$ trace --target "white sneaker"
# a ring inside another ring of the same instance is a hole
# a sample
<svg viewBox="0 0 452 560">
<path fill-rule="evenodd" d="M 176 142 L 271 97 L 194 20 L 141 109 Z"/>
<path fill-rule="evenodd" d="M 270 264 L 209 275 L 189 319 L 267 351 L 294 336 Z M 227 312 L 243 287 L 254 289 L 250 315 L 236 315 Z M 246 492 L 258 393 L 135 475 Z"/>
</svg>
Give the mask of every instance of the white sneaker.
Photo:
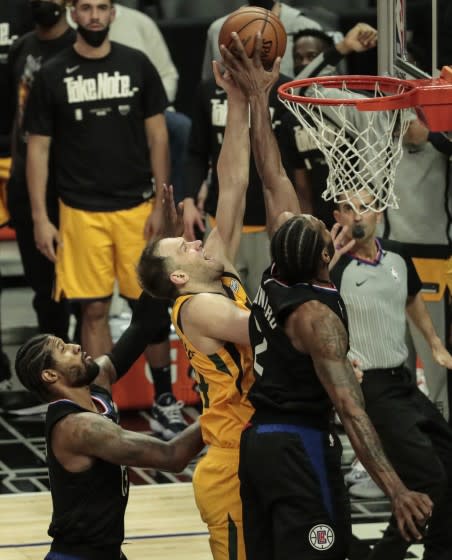
<svg viewBox="0 0 452 560">
<path fill-rule="evenodd" d="M 351 466 L 351 470 L 344 476 L 344 480 L 347 485 L 353 485 L 370 479 L 370 477 L 366 470 L 360 461 L 356 457 Z"/>
<path fill-rule="evenodd" d="M 370 499 L 380 499 L 385 497 L 384 493 L 369 476 L 369 479 L 359 483 L 355 484 L 349 488 L 349 495 L 355 498 Z"/>
<path fill-rule="evenodd" d="M 170 393 L 163 393 L 158 399 L 151 409 L 151 413 L 150 426 L 153 431 L 161 435 L 165 440 L 170 440 L 184 430 L 188 425 L 182 414 L 182 410 L 184 406 L 183 401 L 176 401 L 175 397 Z"/>
</svg>

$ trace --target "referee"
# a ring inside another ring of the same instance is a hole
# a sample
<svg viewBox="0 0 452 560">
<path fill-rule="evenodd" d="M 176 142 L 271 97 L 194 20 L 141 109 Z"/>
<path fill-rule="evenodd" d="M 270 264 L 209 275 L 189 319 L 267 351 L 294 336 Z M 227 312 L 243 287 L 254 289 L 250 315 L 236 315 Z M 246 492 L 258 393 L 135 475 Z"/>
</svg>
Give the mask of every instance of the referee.
<svg viewBox="0 0 452 560">
<path fill-rule="evenodd" d="M 347 226 L 346 241 L 356 240 L 351 252 L 343 254 L 330 275 L 345 302 L 349 319 L 350 359 L 359 359 L 364 371 L 362 389 L 366 403 L 366 410 L 380 437 L 387 456 L 405 485 L 414 490 L 428 494 L 434 503 L 433 514 L 424 540 L 425 548 L 424 560 L 445 560 L 452 557 L 452 534 L 450 530 L 452 519 L 452 430 L 433 403 L 417 388 L 414 374 L 403 365 L 409 353 L 405 343 L 406 315 L 410 317 L 430 346 L 434 360 L 441 366 L 452 368 L 452 358 L 437 335 L 421 295 L 421 283 L 410 257 L 405 256 L 400 243 L 376 239 L 375 230 L 382 214 L 365 210 L 363 203 L 370 203 L 372 195 L 362 192 L 347 202 L 340 202 L 333 214 L 341 226 Z M 381 541 L 374 548 L 369 559 L 402 560 L 409 545 L 400 535 L 393 515 Z"/>
</svg>

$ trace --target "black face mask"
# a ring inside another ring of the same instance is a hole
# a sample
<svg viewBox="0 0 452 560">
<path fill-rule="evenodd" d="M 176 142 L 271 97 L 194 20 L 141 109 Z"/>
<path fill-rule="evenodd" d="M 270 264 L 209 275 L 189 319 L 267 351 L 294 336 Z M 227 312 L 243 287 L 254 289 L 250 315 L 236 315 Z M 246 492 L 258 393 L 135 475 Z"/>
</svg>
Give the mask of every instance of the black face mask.
<svg viewBox="0 0 452 560">
<path fill-rule="evenodd" d="M 109 32 L 109 25 L 105 29 L 99 30 L 92 30 L 82 27 L 80 24 L 77 29 L 78 33 L 82 36 L 86 43 L 92 47 L 99 47 L 103 43 L 107 36 Z"/>
<path fill-rule="evenodd" d="M 55 2 L 40 0 L 31 0 L 31 11 L 33 20 L 36 24 L 46 28 L 52 27 L 59 21 L 63 14 L 63 6 L 53 3 Z"/>
</svg>

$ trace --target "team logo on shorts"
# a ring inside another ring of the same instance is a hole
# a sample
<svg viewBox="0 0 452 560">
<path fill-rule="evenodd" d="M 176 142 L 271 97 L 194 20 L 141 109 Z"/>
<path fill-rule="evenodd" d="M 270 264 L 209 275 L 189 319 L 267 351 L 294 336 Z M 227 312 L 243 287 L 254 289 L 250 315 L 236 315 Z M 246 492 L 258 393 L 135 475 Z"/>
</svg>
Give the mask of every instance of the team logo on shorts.
<svg viewBox="0 0 452 560">
<path fill-rule="evenodd" d="M 310 530 L 309 535 L 309 541 L 312 547 L 318 550 L 325 550 L 329 549 L 333 545 L 335 540 L 335 536 L 333 531 L 331 527 L 327 525 L 320 524 L 315 526 Z"/>
</svg>

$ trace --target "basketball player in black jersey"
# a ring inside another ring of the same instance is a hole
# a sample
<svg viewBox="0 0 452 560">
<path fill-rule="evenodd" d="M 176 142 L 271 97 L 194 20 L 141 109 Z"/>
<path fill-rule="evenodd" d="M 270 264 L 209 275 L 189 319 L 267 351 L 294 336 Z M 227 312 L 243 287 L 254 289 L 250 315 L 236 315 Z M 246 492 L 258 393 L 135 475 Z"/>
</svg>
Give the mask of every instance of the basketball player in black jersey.
<svg viewBox="0 0 452 560">
<path fill-rule="evenodd" d="M 334 404 L 354 448 L 371 475 L 389 497 L 402 534 L 406 540 L 421 538 L 421 528 L 432 513 L 432 502 L 427 495 L 409 491 L 398 477 L 384 454 L 376 432 L 365 411 L 362 393 L 347 357 L 348 345 L 347 317 L 342 299 L 330 281 L 328 268 L 334 253 L 330 234 L 323 223 L 312 216 L 300 215 L 297 197 L 281 163 L 281 157 L 269 122 L 268 93 L 278 74 L 279 62 L 275 63 L 272 72 L 265 72 L 260 61 L 261 36 L 257 36 L 255 54 L 251 60 L 247 57 L 238 36 L 233 37 L 234 55 L 223 47 L 222 52 L 226 67 L 248 98 L 250 103 L 252 148 L 264 188 L 273 263 L 264 273 L 259 291 L 253 304 L 250 322 L 250 335 L 254 356 L 255 383 L 248 395 L 256 411 L 242 437 L 239 468 L 247 560 L 287 560 L 292 558 L 339 560 L 346 559 L 351 532 L 347 498 L 341 473 L 341 447 L 330 421 Z"/>
<path fill-rule="evenodd" d="M 67 344 L 58 337 L 42 334 L 31 338 L 18 351 L 15 365 L 18 376 L 23 385 L 42 400 L 49 403 L 46 421 L 46 447 L 53 508 L 52 520 L 48 532 L 53 541 L 46 560 L 126 560 L 120 549 L 124 536 L 124 515 L 128 498 L 128 482 L 127 465 L 155 468 L 178 472 L 202 449 L 203 444 L 197 423 L 184 430 L 182 434 L 168 443 L 146 435 L 125 430 L 118 426 L 118 411 L 111 398 L 111 384 L 117 380 L 108 373 L 108 368 L 102 368 L 76 344 Z"/>
</svg>

